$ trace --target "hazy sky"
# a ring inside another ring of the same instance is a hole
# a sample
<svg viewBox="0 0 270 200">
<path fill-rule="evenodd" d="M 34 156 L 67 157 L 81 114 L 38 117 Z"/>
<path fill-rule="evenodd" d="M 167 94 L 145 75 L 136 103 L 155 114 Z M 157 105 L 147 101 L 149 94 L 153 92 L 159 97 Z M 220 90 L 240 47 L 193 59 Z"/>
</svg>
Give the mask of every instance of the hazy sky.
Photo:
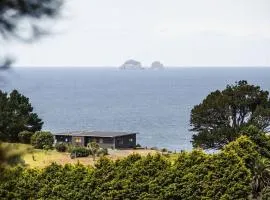
<svg viewBox="0 0 270 200">
<path fill-rule="evenodd" d="M 62 19 L 54 22 L 52 26 L 55 34 L 31 45 L 21 44 L 10 44 L 8 51 L 17 56 L 17 66 L 119 66 L 126 60 L 131 58 L 142 62 L 144 66 L 150 65 L 152 61 L 159 60 L 167 66 L 270 66 L 270 0 L 67 0 Z"/>
</svg>

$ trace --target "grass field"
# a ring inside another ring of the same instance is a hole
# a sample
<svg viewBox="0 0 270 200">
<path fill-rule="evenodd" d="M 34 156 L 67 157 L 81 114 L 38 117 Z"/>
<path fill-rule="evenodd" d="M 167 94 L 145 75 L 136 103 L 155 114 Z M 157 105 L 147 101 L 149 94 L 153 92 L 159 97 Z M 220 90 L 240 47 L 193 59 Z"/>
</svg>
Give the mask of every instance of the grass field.
<svg viewBox="0 0 270 200">
<path fill-rule="evenodd" d="M 15 144 L 7 143 L 2 143 L 3 147 L 9 147 L 9 154 L 20 154 L 22 159 L 23 160 L 25 165 L 30 168 L 43 168 L 49 165 L 54 162 L 62 165 L 67 164 L 75 164 L 79 162 L 80 163 L 84 165 L 94 165 L 95 162 L 93 160 L 91 156 L 83 158 L 81 158 L 71 159 L 69 153 L 62 153 L 58 152 L 55 150 L 49 150 L 47 151 L 43 150 L 35 149 L 30 145 L 13 143 Z M 143 156 L 145 156 L 148 154 L 154 154 L 158 152 L 155 150 L 147 150 L 141 149 L 139 150 L 109 150 L 109 154 L 107 157 L 113 160 L 120 159 L 132 154 L 137 153 Z"/>
</svg>

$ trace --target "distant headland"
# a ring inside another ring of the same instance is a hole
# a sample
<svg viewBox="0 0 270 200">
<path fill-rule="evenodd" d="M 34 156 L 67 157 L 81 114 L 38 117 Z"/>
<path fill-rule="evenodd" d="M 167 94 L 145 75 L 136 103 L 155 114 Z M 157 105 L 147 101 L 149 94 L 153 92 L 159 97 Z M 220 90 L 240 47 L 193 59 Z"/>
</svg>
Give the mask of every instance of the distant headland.
<svg viewBox="0 0 270 200">
<path fill-rule="evenodd" d="M 154 61 L 151 65 L 150 67 L 143 67 L 141 63 L 142 62 L 136 61 L 138 60 L 129 59 L 120 66 L 120 69 L 127 70 L 134 70 L 151 69 L 164 69 L 164 65 L 159 61 Z"/>
</svg>

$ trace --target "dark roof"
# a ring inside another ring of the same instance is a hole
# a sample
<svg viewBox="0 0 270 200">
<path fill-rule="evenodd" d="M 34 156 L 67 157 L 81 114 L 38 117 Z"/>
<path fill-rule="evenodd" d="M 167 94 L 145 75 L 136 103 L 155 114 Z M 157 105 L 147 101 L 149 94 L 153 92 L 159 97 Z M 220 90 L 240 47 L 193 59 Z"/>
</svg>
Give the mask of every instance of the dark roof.
<svg viewBox="0 0 270 200">
<path fill-rule="evenodd" d="M 129 135 L 133 134 L 137 134 L 139 133 L 127 132 L 120 132 L 104 131 L 69 131 L 71 132 L 54 133 L 54 135 L 60 135 L 77 136 L 84 136 L 101 137 L 113 137 Z"/>
</svg>

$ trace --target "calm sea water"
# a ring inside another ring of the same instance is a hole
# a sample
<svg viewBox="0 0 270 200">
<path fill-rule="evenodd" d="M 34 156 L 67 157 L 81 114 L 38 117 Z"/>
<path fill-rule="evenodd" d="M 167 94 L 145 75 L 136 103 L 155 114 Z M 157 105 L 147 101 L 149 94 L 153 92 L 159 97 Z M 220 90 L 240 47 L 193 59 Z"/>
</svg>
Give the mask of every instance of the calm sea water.
<svg viewBox="0 0 270 200">
<path fill-rule="evenodd" d="M 264 89 L 270 91 L 270 68 L 188 68 L 168 69 L 160 71 L 143 70 L 141 71 L 126 71 L 108 68 L 72 68 L 14 68 L 3 76 L 5 81 L 1 83 L 1 89 L 7 91 L 17 89 L 25 95 L 29 97 L 35 110 L 44 121 L 44 129 L 54 132 L 77 130 L 95 130 L 126 131 L 139 132 L 138 141 L 141 145 L 151 147 L 155 146 L 160 147 L 165 147 L 172 150 L 189 149 L 192 147 L 190 142 L 192 133 L 188 131 L 190 112 L 193 106 L 201 102 L 206 95 L 210 92 L 217 89 L 222 89 L 227 85 L 239 80 L 247 80 L 251 83 L 260 85 Z"/>
</svg>

